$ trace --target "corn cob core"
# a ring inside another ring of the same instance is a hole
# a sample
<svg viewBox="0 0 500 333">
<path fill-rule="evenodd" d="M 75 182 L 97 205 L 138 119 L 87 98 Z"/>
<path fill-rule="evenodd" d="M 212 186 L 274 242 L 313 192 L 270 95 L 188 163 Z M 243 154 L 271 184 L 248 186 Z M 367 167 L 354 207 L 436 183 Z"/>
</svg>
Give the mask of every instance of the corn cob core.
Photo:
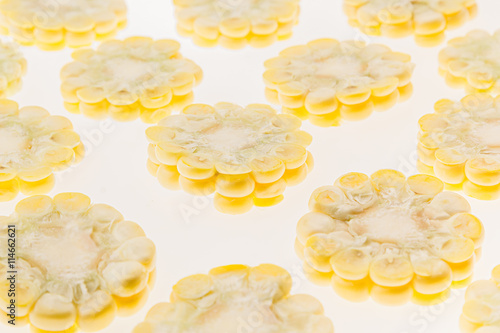
<svg viewBox="0 0 500 333">
<path fill-rule="evenodd" d="M 161 303 L 154 306 L 149 312 L 144 322 L 140 324 L 134 329 L 133 333 L 165 333 L 174 331 L 179 332 L 206 333 L 226 333 L 252 331 L 258 333 L 273 332 L 308 333 L 333 333 L 333 327 L 331 321 L 324 316 L 322 306 L 315 298 L 308 295 L 290 295 L 292 280 L 290 274 L 285 270 L 277 266 L 267 264 L 254 267 L 250 267 L 242 265 L 234 265 L 219 267 L 212 269 L 209 274 L 201 274 L 190 276 L 179 281 L 173 288 L 170 303 Z"/>
<path fill-rule="evenodd" d="M 0 41 L 0 98 L 6 98 L 16 93 L 20 89 L 22 84 L 21 80 L 22 76 L 26 74 L 27 66 L 26 60 L 15 43 L 5 43 Z"/>
<path fill-rule="evenodd" d="M 453 87 L 465 88 L 469 93 L 487 92 L 496 94 L 500 94 L 500 29 L 492 34 L 482 30 L 475 30 L 462 37 L 458 37 L 449 41 L 447 47 L 442 50 L 439 55 L 440 69 L 441 74 L 446 78 L 447 83 Z"/>
<path fill-rule="evenodd" d="M 494 268 L 491 280 L 482 280 L 472 283 L 467 289 L 465 297 L 466 302 L 463 308 L 463 312 L 460 318 L 460 328 L 463 333 L 500 333 L 500 265 Z"/>
<path fill-rule="evenodd" d="M 443 42 L 446 30 L 459 27 L 476 15 L 477 7 L 475 0 L 344 0 L 344 11 L 348 17 L 351 25 L 358 28 L 364 33 L 371 35 L 382 35 L 393 38 L 399 38 L 414 35 L 417 43 L 422 46 L 434 46 Z"/>
<path fill-rule="evenodd" d="M 61 1 L 53 4 L 40 0 L 1 0 L 0 5 L 0 25 L 4 30 L 3 32 L 10 35 L 21 44 L 30 45 L 35 44 L 43 49 L 50 50 L 60 49 L 65 46 L 78 47 L 89 45 L 96 39 L 104 39 L 109 37 L 125 26 L 127 9 L 124 0 L 83 0 Z"/>
<path fill-rule="evenodd" d="M 148 281 L 155 268 L 155 246 L 145 235 L 143 230 L 135 223 L 123 220 L 121 214 L 112 207 L 102 204 L 91 205 L 89 197 L 78 193 L 61 193 L 52 198 L 45 196 L 33 196 L 19 202 L 13 215 L 0 218 L 2 233 L 0 243 L 4 249 L 0 255 L 2 259 L 0 269 L 5 276 L 10 269 L 7 266 L 7 227 L 14 224 L 19 241 L 16 245 L 18 279 L 17 284 L 17 315 L 20 319 L 26 318 L 36 332 L 41 330 L 61 332 L 68 330 L 96 331 L 104 328 L 112 321 L 116 314 L 126 314 L 128 303 L 133 303 L 135 298 L 148 293 Z M 10 282 L 2 281 L 0 299 L 2 309 L 6 309 L 9 302 L 8 293 Z"/>
<path fill-rule="evenodd" d="M 0 201 L 8 201 L 14 199 L 19 191 L 29 195 L 49 192 L 54 183 L 53 172 L 67 168 L 81 159 L 84 153 L 84 149 L 79 136 L 74 132 L 71 122 L 66 118 L 58 116 L 51 116 L 44 108 L 32 106 L 20 108 L 16 102 L 4 99 L 0 101 Z"/>
<path fill-rule="evenodd" d="M 459 103 L 444 99 L 439 101 L 435 105 L 435 113 L 426 115 L 419 120 L 420 128 L 418 148 L 419 159 L 422 170 L 435 174 L 446 183 L 459 189 L 463 188 L 466 194 L 480 199 L 491 200 L 500 197 L 500 99 L 486 94 L 473 94 L 465 97 Z"/>
<path fill-rule="evenodd" d="M 157 126 L 150 127 L 146 133 L 150 142 L 148 168 L 153 175 L 157 176 L 161 184 L 170 189 L 182 188 L 189 193 L 196 195 L 208 195 L 216 191 L 215 202 L 216 208 L 227 213 L 239 213 L 247 211 L 254 205 L 265 206 L 275 204 L 282 200 L 282 195 L 287 185 L 294 185 L 302 181 L 312 167 L 312 158 L 305 148 L 313 141 L 309 134 L 300 130 L 301 122 L 296 116 L 278 114 L 269 106 L 261 104 L 252 104 L 244 108 L 230 103 L 218 103 L 214 107 L 202 104 L 194 104 L 185 108 L 182 114 L 169 116 L 160 121 Z"/>
<path fill-rule="evenodd" d="M 142 37 L 131 37 L 124 41 L 114 40 L 102 43 L 96 50 L 88 49 L 79 50 L 73 53 L 74 62 L 68 64 L 62 69 L 61 74 L 62 81 L 61 90 L 68 111 L 76 113 L 82 113 L 87 116 L 98 119 L 110 116 L 118 120 L 131 120 L 140 116 L 142 120 L 148 123 L 154 123 L 169 114 L 172 108 L 177 107 L 179 102 L 191 99 L 193 86 L 201 81 L 202 77 L 201 68 L 193 62 L 182 57 L 179 52 L 180 44 L 172 40 L 162 40 L 154 41 L 150 38 Z"/>
<path fill-rule="evenodd" d="M 323 126 L 338 125 L 341 119 L 356 120 L 366 118 L 375 109 L 381 111 L 390 108 L 399 100 L 403 100 L 411 94 L 411 78 L 414 66 L 409 55 L 392 51 L 389 47 L 378 44 L 367 45 L 363 42 L 353 41 L 339 42 L 333 39 L 319 39 L 304 45 L 295 46 L 283 50 L 280 55 L 265 62 L 266 71 L 263 76 L 267 87 L 266 94 L 271 103 L 281 104 L 286 112 L 294 114 L 304 119 L 309 118 L 313 123 Z"/>
<path fill-rule="evenodd" d="M 363 301 L 370 295 L 378 302 L 390 305 L 399 305 L 412 299 L 416 302 L 443 301 L 452 283 L 462 281 L 471 276 L 476 253 L 480 248 L 483 238 L 483 228 L 481 222 L 470 213 L 470 206 L 464 198 L 452 192 L 443 192 L 444 185 L 438 178 L 425 175 L 417 175 L 407 178 L 395 170 L 380 170 L 370 177 L 360 173 L 349 173 L 339 178 L 333 186 L 324 186 L 313 192 L 309 204 L 311 211 L 298 222 L 296 247 L 298 254 L 305 262 L 305 269 L 310 277 L 319 282 L 332 284 L 334 288 L 341 296 L 354 301 Z"/>
<path fill-rule="evenodd" d="M 299 12 L 299 0 L 243 0 L 239 1 L 221 0 L 175 0 L 178 29 L 181 34 L 192 37 L 197 44 L 208 47 L 220 44 L 228 48 L 241 48 L 248 44 L 258 48 L 270 45 L 277 39 L 285 39 L 291 35 L 293 26 L 297 23 Z"/>
</svg>

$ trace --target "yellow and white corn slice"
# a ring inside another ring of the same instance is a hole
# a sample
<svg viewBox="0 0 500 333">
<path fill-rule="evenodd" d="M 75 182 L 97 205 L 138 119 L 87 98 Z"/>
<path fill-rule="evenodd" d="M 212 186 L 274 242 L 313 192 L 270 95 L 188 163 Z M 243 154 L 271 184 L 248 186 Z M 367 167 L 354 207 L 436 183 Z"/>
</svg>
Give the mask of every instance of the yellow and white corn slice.
<svg viewBox="0 0 500 333">
<path fill-rule="evenodd" d="M 205 47 L 212 47 L 218 45 L 232 49 L 242 48 L 249 44 L 254 47 L 265 47 L 271 45 L 274 41 L 289 38 L 292 33 L 292 28 L 298 21 L 300 0 L 240 0 L 236 1 L 228 0 L 173 0 L 176 8 L 177 29 L 180 34 L 192 38 L 196 44 Z"/>
<path fill-rule="evenodd" d="M 445 77 L 447 84 L 455 88 L 463 88 L 470 93 L 487 93 L 500 94 L 500 29 L 492 34 L 482 30 L 473 30 L 463 37 L 455 38 L 449 41 L 447 46 L 440 52 L 439 57 L 440 74 Z"/>
<path fill-rule="evenodd" d="M 265 264 L 255 267 L 250 267 L 243 265 L 231 265 L 214 268 L 207 274 L 192 275 L 181 280 L 174 286 L 170 299 L 170 303 L 160 303 L 154 306 L 148 313 L 145 320 L 134 329 L 132 333 L 158 333 L 181 332 L 206 333 L 254 332 L 334 333 L 334 329 L 331 321 L 325 316 L 322 304 L 314 297 L 304 294 L 290 295 L 292 284 L 292 279 L 289 273 L 281 267 L 269 264 Z"/>
<path fill-rule="evenodd" d="M 470 281 L 476 257 L 480 252 L 484 231 L 482 223 L 470 212 L 471 208 L 467 200 L 453 192 L 443 191 L 445 185 L 436 177 L 420 174 L 407 178 L 400 172 L 393 170 L 380 170 L 370 176 L 360 173 L 349 173 L 338 178 L 334 185 L 321 187 L 314 191 L 309 202 L 310 212 L 301 218 L 297 226 L 296 252 L 304 261 L 305 272 L 313 282 L 330 285 L 341 296 L 353 302 L 362 302 L 370 297 L 377 302 L 386 305 L 401 305 L 411 300 L 418 304 L 431 304 L 444 301 L 448 296 L 450 288 L 463 286 Z"/>
<path fill-rule="evenodd" d="M 181 114 L 164 118 L 157 125 L 147 129 L 146 134 L 150 143 L 148 150 L 148 169 L 164 187 L 174 190 L 181 189 L 193 195 L 209 195 L 215 192 L 214 204 L 219 211 L 230 214 L 238 214 L 246 212 L 254 206 L 270 206 L 281 202 L 286 187 L 300 183 L 312 169 L 313 165 L 312 155 L 306 150 L 313 138 L 307 133 L 300 130 L 301 120 L 292 115 L 278 114 L 270 106 L 262 104 L 251 104 L 244 108 L 231 103 L 219 103 L 213 106 L 202 104 L 193 104 L 186 107 Z"/>
<path fill-rule="evenodd" d="M 495 99 L 487 94 L 473 94 L 465 97 L 459 102 L 455 102 L 445 99 L 438 101 L 435 105 L 435 113 L 425 115 L 419 120 L 420 130 L 417 150 L 419 158 L 418 165 L 420 172 L 435 175 L 445 182 L 449 189 L 458 190 L 462 189 L 467 195 L 482 200 L 493 200 L 500 197 L 500 98 Z"/>
<path fill-rule="evenodd" d="M 30 197 L 19 202 L 10 217 L 0 217 L 0 259 L 0 271 L 3 277 L 7 275 L 7 225 L 15 225 L 18 239 L 22 240 L 16 244 L 17 268 L 17 296 L 16 301 L 18 322 L 30 323 L 33 333 L 52 332 L 96 332 L 108 326 L 116 316 L 125 316 L 133 313 L 143 306 L 148 296 L 154 277 L 156 252 L 155 245 L 147 238 L 140 226 L 133 222 L 125 221 L 122 215 L 112 207 L 104 204 L 91 204 L 90 198 L 80 193 L 60 193 L 53 198 L 43 195 Z M 7 292 L 10 282 L 3 279 L 0 283 L 0 302 L 2 310 L 1 314 L 4 318 L 9 300 Z"/>
<path fill-rule="evenodd" d="M 35 45 L 45 50 L 58 50 L 67 46 L 75 48 L 89 45 L 95 40 L 102 40 L 111 38 L 117 31 L 125 27 L 127 7 L 124 0 L 82 0 L 60 1 L 22 0 L 0 0 L 0 31 L 4 34 L 10 35 L 19 43 L 23 45 Z"/>
<path fill-rule="evenodd" d="M 44 108 L 33 106 L 20 108 L 16 102 L 4 98 L 0 103 L 0 202 L 13 200 L 19 192 L 28 195 L 48 193 L 53 187 L 55 180 L 53 173 L 67 168 L 71 165 L 80 161 L 84 153 L 84 148 L 79 136 L 73 130 L 72 124 L 67 118 L 59 116 L 51 116 Z"/>
<path fill-rule="evenodd" d="M 12 96 L 20 90 L 22 85 L 22 76 L 26 75 L 27 67 L 27 61 L 19 50 L 19 46 L 14 43 L 5 43 L 0 40 L 0 98 L 4 98 Z"/>
<path fill-rule="evenodd" d="M 353 41 L 339 42 L 333 39 L 319 39 L 305 44 L 284 49 L 278 57 L 272 58 L 265 62 L 266 71 L 263 76 L 266 87 L 266 96 L 271 103 L 282 105 L 284 111 L 310 121 L 319 126 L 339 126 L 341 119 L 360 120 L 368 117 L 374 110 L 383 111 L 408 98 L 412 91 L 411 78 L 414 68 L 409 55 L 392 51 L 389 47 L 378 44 L 367 45 L 363 42 Z"/>
<path fill-rule="evenodd" d="M 460 320 L 460 328 L 462 333 L 500 333 L 500 265 L 493 269 L 491 280 L 482 280 L 472 283 L 467 289 L 465 297 L 466 300 Z"/>
<path fill-rule="evenodd" d="M 477 10 L 476 0 L 344 0 L 344 11 L 348 18 L 350 25 L 358 28 L 365 34 L 377 36 L 381 35 L 392 38 L 400 38 L 413 35 L 418 45 L 427 47 L 435 46 L 443 42 L 445 38 L 445 31 L 459 27 L 476 16 Z"/>
<path fill-rule="evenodd" d="M 192 100 L 193 96 L 192 90 L 195 85 L 201 82 L 203 75 L 201 68 L 192 61 L 184 58 L 179 52 L 180 44 L 173 40 L 164 39 L 155 41 L 146 37 L 132 37 L 123 41 L 113 40 L 102 43 L 96 50 L 90 49 L 83 49 L 75 51 L 72 56 L 75 61 L 64 66 L 61 72 L 62 85 L 61 90 L 67 110 L 73 113 L 79 113 L 94 119 L 101 119 L 109 116 L 119 121 L 130 121 L 138 118 L 147 123 L 155 123 L 171 113 L 172 109 L 181 108 Z"/>
</svg>

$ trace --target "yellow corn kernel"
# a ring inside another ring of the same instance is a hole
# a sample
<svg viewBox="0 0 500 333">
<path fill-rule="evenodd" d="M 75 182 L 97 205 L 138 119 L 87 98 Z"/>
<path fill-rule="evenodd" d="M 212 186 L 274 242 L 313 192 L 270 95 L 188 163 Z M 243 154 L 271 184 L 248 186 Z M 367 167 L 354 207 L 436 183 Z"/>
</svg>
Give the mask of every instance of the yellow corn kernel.
<svg viewBox="0 0 500 333">
<path fill-rule="evenodd" d="M 352 26 L 357 27 L 367 34 L 372 35 L 383 35 L 387 37 L 396 38 L 404 37 L 413 33 L 418 44 L 424 44 L 424 46 L 432 46 L 441 43 L 444 39 L 444 30 L 451 29 L 461 26 L 468 20 L 473 17 L 476 9 L 475 1 L 466 1 L 456 0 L 436 3 L 428 0 L 422 1 L 417 4 L 410 2 L 395 2 L 391 0 L 382 0 L 375 3 L 372 1 L 362 1 L 344 0 L 344 11 L 350 19 L 349 22 Z"/>
<path fill-rule="evenodd" d="M 371 296 L 377 302 L 387 305 L 399 305 L 411 301 L 420 304 L 434 304 L 445 301 L 448 297 L 450 288 L 469 283 L 475 262 L 480 254 L 484 231 L 482 223 L 470 213 L 471 207 L 463 197 L 452 192 L 443 192 L 445 184 L 436 177 L 420 174 L 407 178 L 400 172 L 393 170 L 379 170 L 370 177 L 361 173 L 349 173 L 338 178 L 332 186 L 323 186 L 314 191 L 309 202 L 310 212 L 301 218 L 297 224 L 295 248 L 298 255 L 303 261 L 307 276 L 314 282 L 324 284 L 330 274 L 332 287 L 340 296 L 355 302 L 363 301 Z"/>
<path fill-rule="evenodd" d="M 496 54 L 500 45 L 499 32 L 491 34 L 482 30 L 473 30 L 463 37 L 456 38 L 449 41 L 447 47 L 442 50 L 440 54 L 440 67 L 449 84 L 461 88 L 466 88 L 467 91 L 476 92 L 491 92 L 497 94 L 500 92 L 499 86 L 500 74 L 498 70 L 498 62 Z M 485 48 L 486 52 L 476 52 L 481 48 Z"/>
<path fill-rule="evenodd" d="M 132 37 L 123 41 L 113 40 L 102 43 L 96 50 L 88 49 L 77 50 L 73 55 L 75 61 L 64 66 L 61 72 L 62 85 L 61 92 L 70 112 L 78 107 L 78 111 L 91 118 L 100 119 L 110 116 L 118 121 L 129 121 L 138 118 L 148 123 L 155 123 L 170 114 L 172 110 L 181 108 L 192 99 L 193 86 L 201 82 L 203 76 L 201 68 L 192 61 L 182 58 L 179 52 L 180 46 L 178 42 L 171 40 L 154 40 L 144 37 Z M 102 73 L 106 73 L 106 80 L 102 79 Z"/>
<path fill-rule="evenodd" d="M 24 107 L 19 109 L 17 103 L 7 100 L 0 100 L 0 114 L 4 115 L 0 121 L 0 201 L 13 200 L 19 191 L 26 195 L 31 195 L 47 193 L 53 188 L 55 181 L 54 172 L 65 169 L 79 161 L 84 153 L 80 138 L 72 129 L 72 124 L 68 119 L 60 116 L 51 116 L 45 109 L 38 107 Z"/>
<path fill-rule="evenodd" d="M 27 66 L 27 62 L 18 48 L 17 44 L 0 42 L 0 61 L 1 65 L 0 76 L 0 98 L 6 98 L 12 96 L 20 90 L 22 83 L 22 77 L 26 74 Z"/>
<path fill-rule="evenodd" d="M 500 197 L 500 152 L 499 148 L 500 138 L 499 134 L 500 124 L 500 103 L 496 103 L 494 98 L 487 94 L 470 94 L 458 102 L 443 99 L 435 104 L 435 113 L 424 115 L 419 122 L 420 127 L 419 142 L 417 148 L 420 168 L 430 174 L 434 174 L 446 183 L 446 187 L 451 190 L 463 190 L 468 195 L 481 200 L 493 200 Z"/>
<path fill-rule="evenodd" d="M 282 201 L 285 188 L 299 183 L 304 180 L 314 163 L 311 155 L 305 148 L 311 144 L 312 138 L 308 133 L 300 130 L 301 122 L 297 117 L 278 113 L 268 105 L 260 104 L 250 104 L 245 108 L 229 103 L 219 103 L 214 106 L 199 104 L 192 104 L 185 107 L 181 114 L 169 116 L 161 120 L 157 125 L 147 129 L 146 134 L 150 143 L 148 150 L 148 168 L 159 180 L 164 187 L 171 189 L 182 189 L 190 194 L 199 195 L 208 195 L 216 191 L 214 204 L 219 211 L 235 214 L 246 212 L 253 206 L 265 207 L 275 205 Z"/>
<path fill-rule="evenodd" d="M 341 42 L 331 39 L 319 39 L 304 45 L 291 47 L 281 52 L 279 57 L 268 60 L 265 64 L 266 70 L 263 76 L 266 87 L 266 95 L 270 102 L 282 105 L 287 111 L 320 126 L 338 126 L 341 117 L 348 120 L 360 120 L 369 116 L 375 110 L 386 110 L 402 99 L 402 91 L 405 99 L 411 94 L 410 81 L 414 66 L 407 55 L 395 52 L 382 45 L 366 45 L 361 42 L 349 41 Z M 374 66 L 378 68 L 374 71 L 367 71 Z M 391 66 L 385 71 L 381 66 Z"/>
<path fill-rule="evenodd" d="M 77 0 L 70 4 L 60 5 L 54 13 L 48 14 L 47 5 L 34 0 L 29 0 L 21 2 L 12 0 L 5 0 L 0 9 L 3 20 L 3 25 L 16 41 L 26 44 L 34 44 L 44 50 L 57 50 L 67 46 L 75 48 L 89 45 L 97 38 L 101 39 L 112 35 L 125 26 L 127 8 L 124 0 L 85 1 Z M 24 31 L 21 35 L 15 31 Z"/>
<path fill-rule="evenodd" d="M 131 221 L 124 221 L 120 213 L 110 206 L 99 204 L 92 204 L 88 197 L 79 193 L 61 193 L 52 198 L 43 195 L 30 197 L 19 202 L 10 218 L 10 222 L 18 228 L 19 237 L 37 240 L 26 244 L 17 244 L 18 248 L 17 268 L 21 278 L 18 282 L 16 300 L 19 318 L 29 317 L 29 322 L 34 332 L 47 332 L 51 331 L 75 333 L 80 330 L 89 332 L 103 329 L 111 323 L 117 314 L 124 314 L 121 308 L 128 308 L 140 298 L 148 294 L 148 284 L 155 271 L 156 248 L 151 240 L 147 239 L 141 227 Z M 0 244 L 5 245 L 6 239 L 0 239 Z M 6 301 L 1 295 L 0 304 Z M 8 286 L 2 283 L 0 290 Z M 0 228 L 7 229 L 7 223 Z M 59 260 L 52 260 L 56 255 Z"/>
<path fill-rule="evenodd" d="M 144 322 L 140 323 L 132 332 L 139 333 L 162 331 L 168 331 L 176 328 L 180 325 L 187 330 L 198 329 L 205 331 L 212 330 L 234 332 L 246 326 L 246 319 L 239 321 L 255 311 L 265 311 L 266 315 L 259 325 L 262 329 L 277 329 L 283 331 L 302 333 L 313 331 L 319 333 L 333 333 L 333 326 L 331 322 L 324 314 L 323 308 L 319 301 L 308 295 L 290 295 L 292 279 L 287 271 L 275 265 L 265 264 L 255 267 L 250 267 L 243 265 L 231 265 L 214 268 L 207 274 L 192 275 L 181 280 L 173 287 L 170 303 L 160 303 L 154 306 L 148 313 Z"/>
</svg>

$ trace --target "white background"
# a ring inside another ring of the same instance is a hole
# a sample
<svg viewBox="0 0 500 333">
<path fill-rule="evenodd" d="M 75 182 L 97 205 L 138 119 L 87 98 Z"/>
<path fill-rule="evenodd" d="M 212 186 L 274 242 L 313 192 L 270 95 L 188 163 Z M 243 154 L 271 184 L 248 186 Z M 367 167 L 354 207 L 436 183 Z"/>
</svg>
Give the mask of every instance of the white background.
<svg viewBox="0 0 500 333">
<path fill-rule="evenodd" d="M 110 204 L 122 212 L 126 219 L 138 222 L 158 247 L 158 280 L 146 306 L 135 316 L 116 319 L 104 332 L 128 332 L 143 319 L 148 309 L 158 302 L 167 301 L 173 284 L 183 277 L 197 273 L 205 273 L 212 267 L 236 263 L 251 265 L 275 263 L 291 271 L 295 282 L 294 293 L 309 293 L 320 299 L 337 332 L 431 333 L 458 332 L 458 320 L 463 302 L 463 290 L 458 291 L 444 304 L 432 307 L 421 307 L 411 304 L 395 308 L 380 306 L 371 301 L 360 304 L 351 303 L 340 298 L 330 288 L 314 286 L 302 276 L 299 260 L 293 250 L 296 221 L 308 211 L 307 204 L 311 191 L 320 186 L 330 184 L 340 175 L 352 171 L 371 173 L 382 168 L 398 169 L 409 175 L 415 173 L 417 121 L 422 115 L 433 111 L 433 103 L 442 98 L 461 99 L 465 92 L 448 88 L 437 72 L 437 53 L 443 46 L 425 49 L 416 46 L 412 37 L 399 40 L 369 37 L 367 41 L 385 43 L 395 50 L 410 53 L 417 66 L 413 77 L 414 95 L 409 101 L 383 113 L 376 113 L 366 120 L 330 128 L 318 128 L 306 122 L 303 127 L 314 136 L 311 149 L 317 165 L 305 182 L 286 191 L 284 200 L 279 206 L 254 210 L 241 216 L 220 215 L 213 207 L 211 198 L 198 199 L 181 192 L 171 192 L 161 187 L 145 168 L 147 143 L 144 132 L 147 126 L 138 121 L 129 123 L 99 122 L 65 112 L 59 90 L 59 71 L 70 59 L 71 50 L 44 52 L 34 48 L 22 48 L 29 65 L 23 90 L 13 98 L 22 106 L 37 105 L 47 108 L 51 113 L 69 117 L 87 145 L 88 155 L 79 165 L 61 174 L 51 195 L 61 192 L 76 191 L 89 195 L 94 202 Z M 305 43 L 316 38 L 331 37 L 341 40 L 366 38 L 349 26 L 341 8 L 341 0 L 303 0 L 299 26 L 295 26 L 293 38 L 264 49 L 225 50 L 221 48 L 203 49 L 176 33 L 172 3 L 168 0 L 129 0 L 129 25 L 117 37 L 142 36 L 176 39 L 182 43 L 181 52 L 198 63 L 204 69 L 205 79 L 195 90 L 195 102 L 210 104 L 223 101 L 245 105 L 251 103 L 266 103 L 262 80 L 263 62 L 288 46 Z M 476 267 L 476 279 L 488 278 L 493 267 L 500 264 L 500 244 L 499 202 L 482 202 L 470 199 L 474 213 L 484 222 L 486 233 L 483 257 Z M 497 0 L 479 0 L 479 16 L 461 28 L 447 34 L 448 38 L 462 35 L 473 28 L 484 28 L 491 32 L 500 26 L 498 19 L 500 4 Z M 14 202 L 0 204 L 0 215 L 9 215 L 20 197 Z M 2 332 L 28 332 L 27 328 L 17 330 L 1 327 Z"/>
</svg>

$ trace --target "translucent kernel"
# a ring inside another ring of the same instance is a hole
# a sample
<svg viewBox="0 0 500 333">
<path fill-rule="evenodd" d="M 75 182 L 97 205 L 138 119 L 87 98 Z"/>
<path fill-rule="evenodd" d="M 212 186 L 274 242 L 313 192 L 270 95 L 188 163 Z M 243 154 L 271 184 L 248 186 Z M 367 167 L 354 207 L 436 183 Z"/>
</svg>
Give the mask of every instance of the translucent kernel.
<svg viewBox="0 0 500 333">
<path fill-rule="evenodd" d="M 143 304 L 149 293 L 149 284 L 154 276 L 156 251 L 154 244 L 146 238 L 143 230 L 135 223 L 123 220 L 121 214 L 111 207 L 103 204 L 92 204 L 87 196 L 79 193 L 61 193 L 52 198 L 45 196 L 33 196 L 19 202 L 8 222 L 16 225 L 18 236 L 25 240 L 17 245 L 17 268 L 20 279 L 17 283 L 17 315 L 28 318 L 33 332 L 92 332 L 104 329 L 112 322 L 117 314 L 124 315 L 131 309 L 132 305 Z M 7 237 L 0 237 L 0 245 L 7 246 Z M 1 223 L 2 234 L 6 235 L 7 224 Z M 5 284 L 0 284 L 0 291 L 4 289 Z M 0 268 L 5 273 L 6 266 Z M 0 301 L 5 302 L 2 295 Z"/>
<path fill-rule="evenodd" d="M 295 185 L 303 181 L 313 166 L 313 160 L 306 147 L 310 145 L 312 138 L 308 133 L 300 130 L 302 122 L 297 117 L 278 113 L 268 105 L 260 104 L 251 104 L 244 108 L 230 103 L 219 103 L 214 106 L 199 104 L 193 104 L 186 107 L 181 114 L 168 116 L 159 122 L 158 126 L 153 126 L 145 131 L 150 143 L 148 150 L 148 167 L 164 187 L 174 190 L 181 188 L 186 192 L 195 195 L 209 195 L 215 192 L 214 205 L 221 212 L 231 214 L 240 214 L 248 211 L 254 206 L 265 207 L 277 204 L 283 200 L 283 193 L 286 187 Z"/>
<path fill-rule="evenodd" d="M 182 57 L 179 51 L 180 45 L 174 40 L 156 40 L 140 37 L 131 37 L 123 41 L 113 40 L 102 43 L 95 52 L 92 48 L 75 51 L 73 55 L 75 61 L 66 65 L 61 72 L 61 92 L 69 112 L 81 113 L 91 118 L 100 119 L 110 116 L 120 121 L 129 121 L 140 117 L 144 122 L 155 123 L 171 113 L 175 109 L 180 109 L 187 104 L 192 97 L 192 92 L 194 85 L 200 83 L 202 78 L 201 68 L 193 62 Z"/>
<path fill-rule="evenodd" d="M 447 300 L 450 288 L 469 284 L 475 263 L 478 259 L 484 235 L 484 228 L 481 222 L 470 213 L 471 208 L 467 200 L 454 192 L 443 192 L 444 184 L 436 177 L 419 174 L 407 178 L 400 172 L 393 170 L 379 170 L 369 177 L 365 174 L 352 172 L 339 177 L 332 186 L 323 186 L 313 192 L 309 202 L 310 211 L 299 220 L 296 230 L 295 250 L 303 262 L 306 274 L 312 281 L 321 285 L 331 285 L 339 295 L 354 302 L 364 301 L 371 296 L 378 303 L 394 306 L 411 301 L 420 304 L 435 304 Z"/>
<path fill-rule="evenodd" d="M 359 120 L 367 117 L 375 109 L 384 110 L 395 104 L 400 97 L 399 88 L 409 85 L 414 66 L 403 54 L 399 54 L 384 46 L 376 44 L 372 45 L 350 41 L 340 42 L 329 39 L 323 39 L 310 42 L 306 45 L 296 46 L 282 51 L 279 57 L 271 59 L 266 62 L 266 70 L 263 75 L 266 86 L 266 94 L 271 102 L 281 104 L 289 114 L 301 114 L 301 118 L 310 118 L 311 122 L 323 126 L 338 125 L 339 116 L 348 120 Z"/>
<path fill-rule="evenodd" d="M 140 323 L 132 332 L 137 333 L 153 332 L 164 333 L 175 330 L 198 330 L 202 332 L 238 332 L 255 312 L 265 314 L 259 322 L 259 330 L 305 333 L 313 332 L 318 333 L 334 333 L 332 322 L 325 316 L 321 303 L 313 297 L 306 295 L 290 295 L 292 279 L 287 271 L 277 266 L 269 264 L 265 264 L 255 267 L 250 267 L 243 265 L 231 265 L 214 268 L 207 274 L 198 274 L 187 277 L 179 281 L 173 288 L 173 292 L 170 303 L 159 303 L 152 308 L 147 315 L 144 322 Z"/>
</svg>

